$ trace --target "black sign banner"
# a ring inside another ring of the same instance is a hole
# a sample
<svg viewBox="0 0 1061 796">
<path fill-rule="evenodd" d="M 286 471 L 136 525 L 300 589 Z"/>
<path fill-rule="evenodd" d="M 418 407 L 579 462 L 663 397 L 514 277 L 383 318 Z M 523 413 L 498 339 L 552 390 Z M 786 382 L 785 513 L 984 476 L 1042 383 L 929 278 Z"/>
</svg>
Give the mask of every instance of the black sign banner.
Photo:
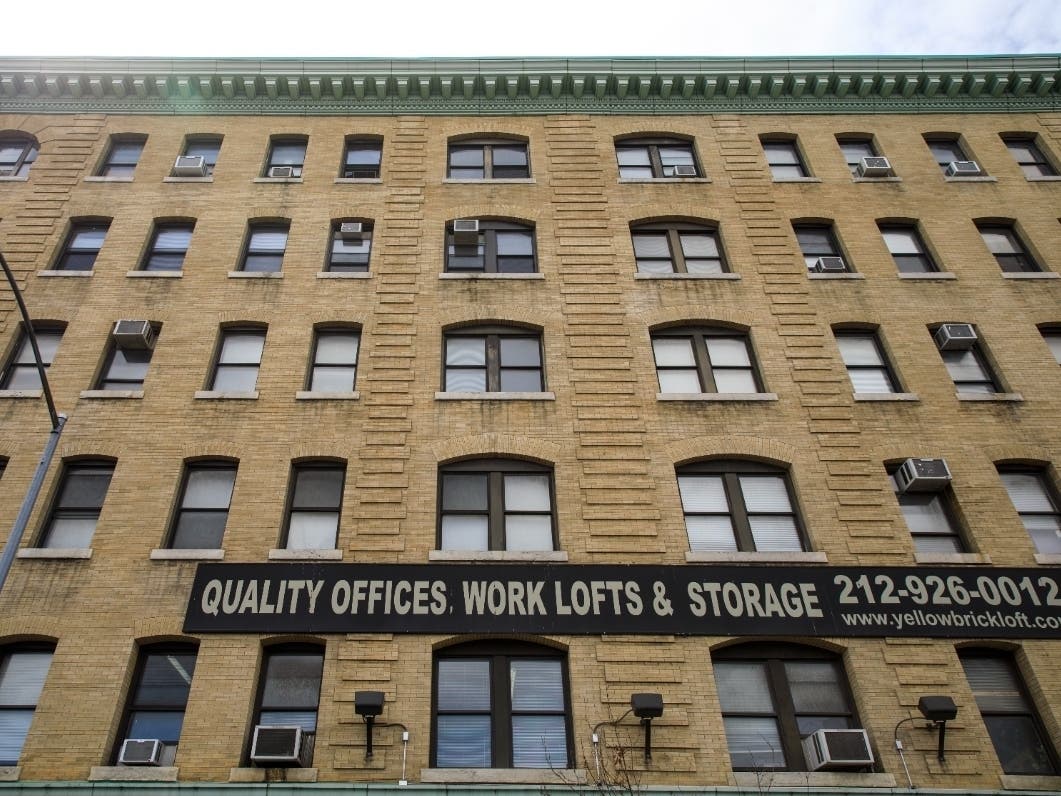
<svg viewBox="0 0 1061 796">
<path fill-rule="evenodd" d="M 852 568 L 816 566 L 485 564 L 387 565 L 304 562 L 259 564 L 199 564 L 183 628 L 188 633 L 481 633 L 705 635 L 718 636 L 766 635 L 902 637 L 1061 638 L 1061 569 L 943 568 Z"/>
</svg>

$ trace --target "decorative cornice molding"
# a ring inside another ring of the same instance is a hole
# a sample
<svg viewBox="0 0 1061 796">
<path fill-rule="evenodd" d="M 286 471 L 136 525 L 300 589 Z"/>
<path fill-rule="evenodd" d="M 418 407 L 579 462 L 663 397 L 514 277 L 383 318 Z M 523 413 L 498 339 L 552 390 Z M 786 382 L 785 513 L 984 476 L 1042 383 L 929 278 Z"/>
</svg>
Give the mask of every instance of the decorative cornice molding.
<svg viewBox="0 0 1061 796">
<path fill-rule="evenodd" d="M 1061 109 L 1061 55 L 1024 56 L 772 58 L 470 59 L 46 59 L 0 58 L 0 113 L 37 113 L 388 115 L 408 114 L 501 115 L 576 113 L 602 114 L 823 113 L 1025 112 Z"/>
</svg>

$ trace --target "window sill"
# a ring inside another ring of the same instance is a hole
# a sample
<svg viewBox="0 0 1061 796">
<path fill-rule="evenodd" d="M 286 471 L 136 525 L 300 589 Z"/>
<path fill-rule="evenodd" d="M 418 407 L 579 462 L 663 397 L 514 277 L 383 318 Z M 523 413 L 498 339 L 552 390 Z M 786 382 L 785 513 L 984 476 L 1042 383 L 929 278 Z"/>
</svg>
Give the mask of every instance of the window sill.
<svg viewBox="0 0 1061 796">
<path fill-rule="evenodd" d="M 131 183 L 135 179 L 131 176 L 118 176 L 114 177 L 108 176 L 87 176 L 83 178 L 83 182 L 102 183 Z"/>
<path fill-rule="evenodd" d="M 301 401 L 343 400 L 360 400 L 360 395 L 359 391 L 345 392 L 302 391 L 297 391 L 295 395 L 295 399 Z"/>
<path fill-rule="evenodd" d="M 83 559 L 91 559 L 93 550 L 90 548 L 23 548 L 18 550 L 17 557 L 21 559 L 68 559 L 72 560 Z"/>
<path fill-rule="evenodd" d="M 965 402 L 1023 402 L 1023 397 L 1020 393 L 1002 392 L 985 394 L 977 393 L 956 393 L 957 400 Z"/>
<path fill-rule="evenodd" d="M 1041 565 L 1056 566 L 1061 566 L 1061 554 L 1048 554 L 1036 553 L 1034 558 L 1037 564 Z"/>
<path fill-rule="evenodd" d="M 779 400 L 777 394 L 773 393 L 657 393 L 656 398 L 659 401 L 711 402 L 770 402 Z"/>
<path fill-rule="evenodd" d="M 618 180 L 618 184 L 667 184 L 694 183 L 705 184 L 713 182 L 709 177 L 682 177 L 638 178 L 620 178 Z"/>
<path fill-rule="evenodd" d="M 19 399 L 34 399 L 42 397 L 43 393 L 43 389 L 34 389 L 16 390 L 6 389 L 0 391 L 0 398 Z"/>
<path fill-rule="evenodd" d="M 15 782 L 20 779 L 21 767 L 17 766 L 5 766 L 0 768 L 0 782 Z"/>
<path fill-rule="evenodd" d="M 303 177 L 297 177 L 285 178 L 283 177 L 260 177 L 254 178 L 253 182 L 259 184 L 298 184 L 303 183 Z"/>
<path fill-rule="evenodd" d="M 1061 182 L 1061 175 L 1042 175 L 1044 176 L 1026 177 L 1027 182 Z"/>
<path fill-rule="evenodd" d="M 997 182 L 997 178 L 990 176 L 973 176 L 961 177 L 957 176 L 951 177 L 944 175 L 945 182 L 950 183 L 972 182 L 981 183 Z"/>
<path fill-rule="evenodd" d="M 855 402 L 919 402 L 919 397 L 917 393 L 860 393 L 857 392 L 853 394 Z"/>
<path fill-rule="evenodd" d="M 795 564 L 828 563 L 827 554 L 820 551 L 786 552 L 743 552 L 721 551 L 715 552 L 693 551 L 686 551 L 685 558 L 687 563 L 750 563 L 754 564 L 773 563 Z"/>
<path fill-rule="evenodd" d="M 183 271 L 150 271 L 136 270 L 126 272 L 126 277 L 131 278 L 183 278 Z"/>
<path fill-rule="evenodd" d="M 175 549 L 165 548 L 163 549 L 153 549 L 149 555 L 149 559 L 162 561 L 173 560 L 223 560 L 225 552 L 223 549 L 192 549 L 188 548 L 180 549 Z"/>
<path fill-rule="evenodd" d="M 235 279 L 278 279 L 283 278 L 283 271 L 268 272 L 229 271 L 227 277 Z"/>
<path fill-rule="evenodd" d="M 439 279 L 466 280 L 492 279 L 513 280 L 544 280 L 544 274 L 538 273 L 468 273 L 444 272 L 439 274 Z"/>
<path fill-rule="evenodd" d="M 956 280 L 957 276 L 951 272 L 935 272 L 913 273 L 903 273 L 901 272 L 897 275 L 900 280 Z"/>
<path fill-rule="evenodd" d="M 896 788 L 896 781 L 893 775 L 880 773 L 814 772 L 784 771 L 775 772 L 769 771 L 742 771 L 732 773 L 732 784 L 745 788 L 758 788 L 768 790 L 773 787 L 794 788 L 857 787 Z"/>
<path fill-rule="evenodd" d="M 335 178 L 333 182 L 336 184 L 352 184 L 373 185 L 382 184 L 383 180 L 380 178 L 343 178 Z"/>
<path fill-rule="evenodd" d="M 257 400 L 259 397 L 259 391 L 235 391 L 231 392 L 223 391 L 201 390 L 195 392 L 194 397 L 197 400 Z"/>
<path fill-rule="evenodd" d="M 90 277 L 94 274 L 94 270 L 52 270 L 42 270 L 37 272 L 37 276 L 41 277 L 76 278 L 85 278 Z"/>
<path fill-rule="evenodd" d="M 895 176 L 887 176 L 883 177 L 852 177 L 854 183 L 895 183 L 902 182 L 902 178 Z"/>
<path fill-rule="evenodd" d="M 82 399 L 144 399 L 144 390 L 85 390 L 80 392 L 79 397 Z"/>
<path fill-rule="evenodd" d="M 268 560 L 299 560 L 340 561 L 343 557 L 343 551 L 339 549 L 271 549 L 268 554 Z"/>
<path fill-rule="evenodd" d="M 21 176 L 0 176 L 0 182 L 24 182 L 28 181 L 28 175 Z"/>
<path fill-rule="evenodd" d="M 88 781 L 120 781 L 143 782 L 177 782 L 179 767 L 169 766 L 92 766 L 88 777 Z"/>
<path fill-rule="evenodd" d="M 646 273 L 634 273 L 634 280 L 730 280 L 735 281 L 741 279 L 741 275 L 734 273 L 702 274 L 678 273 L 664 273 L 660 274 Z"/>
<path fill-rule="evenodd" d="M 428 557 L 428 561 L 491 562 L 567 562 L 569 558 L 567 551 L 472 551 L 450 550 L 431 550 Z"/>
<path fill-rule="evenodd" d="M 1053 272 L 1002 272 L 1002 278 L 1007 279 L 1024 280 L 1028 279 L 1032 280 L 1055 279 L 1061 278 L 1061 275 Z"/>
<path fill-rule="evenodd" d="M 263 783 L 267 782 L 310 783 L 318 782 L 318 768 L 283 768 L 273 769 L 250 767 L 230 768 L 228 783 Z"/>
<path fill-rule="evenodd" d="M 367 279 L 371 277 L 371 273 L 367 271 L 363 272 L 338 272 L 324 271 L 316 273 L 316 278 L 321 279 Z"/>
<path fill-rule="evenodd" d="M 916 564 L 949 565 L 988 565 L 992 563 L 991 558 L 985 554 L 975 553 L 925 553 L 915 552 L 914 560 Z"/>
<path fill-rule="evenodd" d="M 865 280 L 864 274 L 851 272 L 837 273 L 826 273 L 808 272 L 808 278 L 812 280 L 845 280 Z"/>
<path fill-rule="evenodd" d="M 1008 790 L 1030 790 L 1053 791 L 1061 791 L 1061 776 L 1010 775 L 1004 773 L 1001 777 L 1002 788 Z"/>
<path fill-rule="evenodd" d="M 168 176 L 162 179 L 164 183 L 213 183 L 213 176 L 197 177 L 184 177 Z"/>
<path fill-rule="evenodd" d="M 445 178 L 441 182 L 445 184 L 536 184 L 536 178 L 519 178 L 497 179 L 484 178 L 478 179 L 461 179 Z"/>
<path fill-rule="evenodd" d="M 773 180 L 774 183 L 820 183 L 823 181 L 819 178 L 809 177 L 786 177 L 778 178 L 776 176 Z"/>
<path fill-rule="evenodd" d="M 551 392 L 498 392 L 435 392 L 435 400 L 456 401 L 460 400 L 483 401 L 495 400 L 504 401 L 524 400 L 529 401 L 555 401 L 555 393 Z"/>
<path fill-rule="evenodd" d="M 420 783 L 487 784 L 554 784 L 558 782 L 571 783 L 583 783 L 587 781 L 586 769 L 539 769 L 523 768 L 515 769 L 493 768 L 425 768 L 420 770 Z"/>
</svg>

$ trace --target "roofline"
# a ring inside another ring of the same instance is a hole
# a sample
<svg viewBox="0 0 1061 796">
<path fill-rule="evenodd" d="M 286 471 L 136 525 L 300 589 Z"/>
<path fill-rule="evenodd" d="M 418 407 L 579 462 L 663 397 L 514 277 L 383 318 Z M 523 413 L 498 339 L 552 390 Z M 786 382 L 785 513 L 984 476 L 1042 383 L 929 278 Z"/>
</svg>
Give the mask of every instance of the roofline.
<svg viewBox="0 0 1061 796">
<path fill-rule="evenodd" d="M 269 58 L 0 58 L 0 112 L 45 113 L 386 115 L 407 114 L 508 115 L 576 112 L 602 114 L 1019 112 L 1061 110 L 1061 54 L 1040 55 L 769 57 L 739 58 L 429 58 L 421 59 Z"/>
</svg>

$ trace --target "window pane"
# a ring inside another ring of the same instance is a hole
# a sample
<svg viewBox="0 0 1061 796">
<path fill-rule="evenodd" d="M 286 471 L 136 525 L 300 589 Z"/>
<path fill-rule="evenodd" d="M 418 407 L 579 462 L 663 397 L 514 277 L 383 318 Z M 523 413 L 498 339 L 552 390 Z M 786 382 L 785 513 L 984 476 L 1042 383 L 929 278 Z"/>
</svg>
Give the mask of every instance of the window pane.
<svg viewBox="0 0 1061 796">
<path fill-rule="evenodd" d="M 520 144 L 516 145 L 498 145 L 494 144 L 492 148 L 492 153 L 493 165 L 496 167 L 507 167 L 526 166 L 527 162 L 527 153 L 525 145 Z"/>
<path fill-rule="evenodd" d="M 506 368 L 500 372 L 500 390 L 504 392 L 536 392 L 542 390 L 541 371 L 537 369 L 521 369 L 517 370 Z"/>
<path fill-rule="evenodd" d="M 567 751 L 566 723 L 564 716 L 530 716 L 522 715 L 512 717 L 513 767 L 518 768 L 557 769 L 566 768 L 568 764 Z"/>
<path fill-rule="evenodd" d="M 749 516 L 749 522 L 756 550 L 760 552 L 797 552 L 804 550 L 793 518 L 785 516 L 759 516 Z"/>
<path fill-rule="evenodd" d="M 927 553 L 959 553 L 966 552 L 965 548 L 960 539 L 955 536 L 933 536 L 919 535 L 913 537 L 915 548 L 918 552 Z"/>
<path fill-rule="evenodd" d="M 44 547 L 62 549 L 70 548 L 79 549 L 89 548 L 97 522 L 97 518 L 56 518 L 51 523 Z"/>
<path fill-rule="evenodd" d="M 489 711 L 491 707 L 490 700 L 490 662 L 486 660 L 438 660 L 438 678 L 437 707 L 439 711 Z"/>
<path fill-rule="evenodd" d="M 557 660 L 512 660 L 510 666 L 511 705 L 514 711 L 562 712 L 564 708 L 564 699 L 561 663 Z"/>
<path fill-rule="evenodd" d="M 74 229 L 69 239 L 68 248 L 99 250 L 103 245 L 108 229 L 107 227 L 79 227 Z"/>
<path fill-rule="evenodd" d="M 268 726 L 298 726 L 308 733 L 316 731 L 317 714 L 315 710 L 292 711 L 288 710 L 280 711 L 271 711 L 263 710 L 259 718 L 259 723 Z"/>
<path fill-rule="evenodd" d="M 713 337 L 705 338 L 712 365 L 716 367 L 727 366 L 751 366 L 746 341 L 742 339 Z"/>
<path fill-rule="evenodd" d="M 506 474 L 504 478 L 504 497 L 506 511 L 550 511 L 549 479 L 548 475 L 518 475 Z"/>
<path fill-rule="evenodd" d="M 0 706 L 23 706 L 34 705 L 38 702 L 41 691 L 51 663 L 52 653 L 45 651 L 33 652 L 14 652 L 5 656 L 0 664 Z"/>
<path fill-rule="evenodd" d="M 491 729 L 491 720 L 489 716 L 473 716 L 439 715 L 437 721 L 436 756 L 436 765 L 441 768 L 451 767 L 468 768 L 489 768 L 492 764 Z"/>
<path fill-rule="evenodd" d="M 622 148 L 617 148 L 617 158 L 620 166 L 650 166 L 651 162 L 647 147 L 624 147 Z"/>
<path fill-rule="evenodd" d="M 635 256 L 639 258 L 657 258 L 670 259 L 670 251 L 667 234 L 663 232 L 656 233 L 641 232 L 633 234 L 632 239 Z"/>
<path fill-rule="evenodd" d="M 469 168 L 480 167 L 484 167 L 484 150 L 482 146 L 473 146 L 469 147 L 451 147 L 449 155 L 450 165 L 454 167 Z"/>
<path fill-rule="evenodd" d="M 691 339 L 683 338 L 657 337 L 652 340 L 653 349 L 657 366 L 667 366 L 690 367 L 695 366 L 692 343 Z"/>
<path fill-rule="evenodd" d="M 486 341 L 484 337 L 451 336 L 446 338 L 446 365 L 485 365 L 486 359 Z"/>
<path fill-rule="evenodd" d="M 186 703 L 196 662 L 196 655 L 184 653 L 168 653 L 166 654 L 149 654 L 145 660 L 138 688 L 134 698 L 136 704 L 141 706 L 154 705 L 182 705 Z"/>
<path fill-rule="evenodd" d="M 727 516 L 716 516 L 686 515 L 686 524 L 691 552 L 722 552 L 737 551 L 737 544 L 732 525 L 731 517 Z"/>
<path fill-rule="evenodd" d="M 984 228 L 980 230 L 983 239 L 989 251 L 995 254 L 1022 254 L 1023 250 L 1017 241 L 1013 232 L 1007 229 L 999 228 Z"/>
<path fill-rule="evenodd" d="M 220 549 L 227 520 L 228 510 L 220 511 L 198 511 L 182 513 L 178 518 L 171 547 L 175 549 Z"/>
<path fill-rule="evenodd" d="M 954 529 L 951 524 L 940 496 L 934 493 L 923 493 L 907 492 L 900 497 L 900 504 L 904 518 L 911 533 L 953 533 Z"/>
<path fill-rule="evenodd" d="M 927 142 L 930 150 L 938 163 L 943 164 L 948 164 L 954 161 L 961 161 L 966 159 L 957 141 L 943 140 L 931 140 Z"/>
<path fill-rule="evenodd" d="M 488 536 L 488 520 L 486 516 L 480 515 L 443 515 L 441 526 L 441 549 L 446 550 L 485 551 L 489 549 Z"/>
<path fill-rule="evenodd" d="M 541 363 L 539 338 L 522 338 L 504 337 L 499 340 L 500 348 L 500 364 L 504 367 L 538 367 Z"/>
<path fill-rule="evenodd" d="M 743 475 L 739 478 L 746 506 L 749 512 L 792 512 L 784 477 L 776 476 L 753 476 Z"/>
<path fill-rule="evenodd" d="M 721 476 L 686 476 L 678 476 L 678 484 L 684 512 L 728 512 L 729 508 Z"/>
<path fill-rule="evenodd" d="M 485 369 L 455 370 L 447 368 L 445 390 L 452 392 L 467 392 L 472 393 L 485 392 L 487 387 Z"/>
<path fill-rule="evenodd" d="M 946 368 L 955 382 L 968 381 L 991 381 L 973 349 L 961 351 L 945 351 L 941 352 Z"/>
<path fill-rule="evenodd" d="M 697 371 L 662 370 L 658 372 L 661 393 L 700 393 L 702 389 Z"/>
<path fill-rule="evenodd" d="M 1029 716 L 985 716 L 984 720 L 1003 769 L 1007 774 L 1048 775 L 1056 773 L 1034 720 Z"/>
<path fill-rule="evenodd" d="M 847 334 L 837 337 L 837 341 L 845 365 L 883 365 L 881 357 L 876 345 L 874 334 Z"/>
<path fill-rule="evenodd" d="M 1055 515 L 1026 515 L 1022 517 L 1025 527 L 1037 548 L 1038 552 L 1045 554 L 1061 554 L 1061 517 Z"/>
<path fill-rule="evenodd" d="M 729 751 L 733 767 L 737 769 L 773 769 L 786 767 L 777 721 L 772 718 L 725 716 L 724 723 Z"/>
<path fill-rule="evenodd" d="M 173 743 L 179 741 L 184 715 L 184 711 L 136 711 L 131 714 L 129 727 L 126 734 L 126 738 L 142 739 L 157 739 L 164 742 Z"/>
<path fill-rule="evenodd" d="M 292 505 L 297 508 L 336 508 L 340 505 L 345 475 L 345 471 L 341 468 L 304 468 L 296 471 L 295 487 Z"/>
<path fill-rule="evenodd" d="M 190 243 L 192 232 L 191 228 L 185 226 L 177 227 L 160 227 L 157 232 L 154 245 L 155 250 L 176 251 L 186 251 Z"/>
<path fill-rule="evenodd" d="M 257 252 L 276 252 L 281 253 L 285 251 L 288 234 L 287 229 L 265 228 L 252 229 L 248 249 Z"/>
<path fill-rule="evenodd" d="M 680 233 L 680 240 L 683 253 L 686 258 L 716 258 L 720 257 L 716 237 L 710 234 Z"/>
<path fill-rule="evenodd" d="M 105 376 L 106 380 L 137 382 L 143 383 L 151 360 L 152 350 L 146 350 L 115 348 L 112 352 L 110 365 Z"/>
<path fill-rule="evenodd" d="M 353 392 L 356 375 L 356 367 L 320 367 L 313 370 L 310 388 L 312 391 L 329 392 Z"/>
<path fill-rule="evenodd" d="M 467 475 L 445 474 L 442 481 L 443 489 L 443 494 L 442 498 L 443 510 L 451 511 L 458 510 L 476 510 L 487 511 L 487 491 L 488 477 L 484 474 L 471 474 Z"/>
<path fill-rule="evenodd" d="M 259 364 L 261 359 L 265 336 L 263 332 L 229 332 L 224 334 L 219 360 L 221 364 L 248 363 Z"/>
<path fill-rule="evenodd" d="M 34 710 L 6 710 L 0 712 L 0 763 L 13 764 L 17 763 L 34 714 Z"/>
<path fill-rule="evenodd" d="M 266 667 L 265 684 L 261 701 L 262 708 L 303 708 L 317 705 L 319 696 L 323 665 L 323 655 L 318 653 L 276 653 L 268 656 Z"/>
<path fill-rule="evenodd" d="M 329 512 L 313 512 L 291 511 L 290 524 L 288 533 L 287 550 L 335 549 L 339 518 L 337 513 Z"/>
<path fill-rule="evenodd" d="M 496 235 L 498 255 L 519 256 L 531 256 L 533 252 L 533 236 L 530 232 L 510 231 L 498 231 Z"/>
<path fill-rule="evenodd" d="M 660 146 L 658 149 L 661 162 L 665 176 L 673 176 L 673 167 L 679 165 L 694 165 L 695 163 L 690 146 Z"/>
<path fill-rule="evenodd" d="M 352 364 L 357 363 L 359 337 L 357 333 L 352 332 L 348 333 L 323 333 L 318 336 L 316 351 L 316 363 L 321 364 Z"/>
<path fill-rule="evenodd" d="M 833 664 L 825 662 L 789 661 L 784 666 L 794 707 L 797 713 L 848 713 L 849 709 L 840 684 L 837 668 Z"/>
<path fill-rule="evenodd" d="M 106 496 L 113 472 L 112 468 L 102 468 L 94 470 L 71 468 L 67 473 L 57 505 L 60 508 L 75 508 L 98 509 L 102 506 Z"/>
<path fill-rule="evenodd" d="M 723 273 L 722 263 L 718 260 L 696 260 L 686 258 L 686 265 L 687 273 L 696 274 L 712 274 Z"/>
<path fill-rule="evenodd" d="M 545 551 L 553 549 L 551 515 L 507 515 L 505 521 L 506 550 L 513 551 Z"/>
<path fill-rule="evenodd" d="M 303 142 L 292 142 L 290 143 L 274 143 L 272 147 L 272 151 L 270 159 L 270 165 L 290 165 L 301 166 L 305 160 L 306 144 Z"/>
<path fill-rule="evenodd" d="M 757 393 L 757 386 L 751 370 L 715 370 L 713 374 L 717 391 L 721 393 Z"/>
<path fill-rule="evenodd" d="M 713 665 L 717 691 L 723 713 L 739 712 L 750 713 L 775 713 L 771 692 L 767 680 L 765 664 L 756 662 L 737 662 L 717 661 Z"/>
<path fill-rule="evenodd" d="M 345 161 L 347 165 L 378 165 L 381 160 L 381 145 L 374 142 L 369 142 L 365 143 L 348 143 Z"/>
<path fill-rule="evenodd" d="M 232 366 L 218 366 L 212 388 L 214 390 L 224 392 L 250 392 L 255 390 L 258 371 L 258 367 Z"/>
<path fill-rule="evenodd" d="M 893 254 L 920 254 L 922 250 L 917 234 L 913 229 L 887 229 L 882 231 L 882 235 L 888 249 Z"/>
<path fill-rule="evenodd" d="M 1000 477 L 1014 505 L 1019 512 L 1053 512 L 1055 509 L 1043 484 L 1041 476 L 1036 473 L 1002 472 Z"/>
<path fill-rule="evenodd" d="M 836 255 L 836 250 L 830 230 L 825 227 L 800 227 L 795 230 L 797 239 L 802 252 L 806 254 L 827 255 Z"/>
<path fill-rule="evenodd" d="M 768 142 L 763 144 L 763 148 L 766 154 L 769 164 L 774 165 L 798 165 L 800 162 L 796 148 L 794 144 L 790 142 Z"/>
<path fill-rule="evenodd" d="M 872 369 L 860 368 L 847 371 L 854 390 L 859 393 L 892 393 L 894 389 L 886 371 L 879 369 Z"/>
</svg>

